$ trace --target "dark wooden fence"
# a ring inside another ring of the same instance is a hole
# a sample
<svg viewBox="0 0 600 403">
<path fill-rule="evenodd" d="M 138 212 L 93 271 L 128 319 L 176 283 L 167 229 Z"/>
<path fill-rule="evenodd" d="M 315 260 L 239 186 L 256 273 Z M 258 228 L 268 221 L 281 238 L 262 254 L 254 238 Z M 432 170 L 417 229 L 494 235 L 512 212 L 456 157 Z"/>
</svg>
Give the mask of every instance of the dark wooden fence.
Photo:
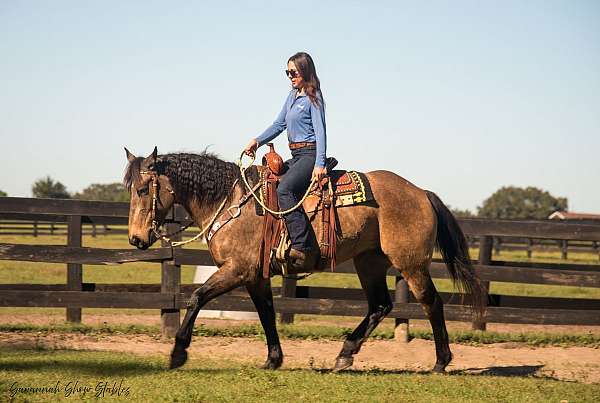
<svg viewBox="0 0 600 403">
<path fill-rule="evenodd" d="M 124 245 L 123 249 L 86 248 L 81 246 L 83 224 L 101 221 L 119 225 L 127 224 L 128 204 L 122 203 L 46 199 L 0 198 L 0 220 L 33 220 L 66 223 L 68 230 L 67 245 L 36 245 L 0 244 L 0 260 L 65 263 L 67 267 L 66 283 L 46 285 L 32 284 L 0 284 L 0 306 L 67 307 L 67 319 L 76 322 L 81 321 L 81 307 L 128 308 L 152 308 L 161 309 L 163 335 L 173 336 L 179 325 L 180 312 L 195 285 L 181 285 L 181 265 L 211 265 L 212 261 L 207 251 L 165 247 L 140 251 Z M 477 239 L 480 247 L 475 269 L 487 288 L 490 282 L 502 282 L 567 286 L 600 287 L 600 265 L 589 265 L 504 262 L 492 259 L 493 236 L 580 241 L 600 241 L 600 225 L 539 221 L 514 221 L 462 219 L 460 225 L 465 233 Z M 486 322 L 600 325 L 600 300 L 545 297 L 528 297 L 490 294 L 486 314 L 480 322 L 474 322 L 470 309 L 464 305 L 468 300 L 455 293 L 441 293 L 446 304 L 445 313 L 448 320 L 472 322 L 475 329 L 485 329 Z M 283 321 L 293 321 L 293 314 L 317 314 L 355 316 L 363 316 L 367 310 L 362 290 L 325 287 L 310 287 L 298 285 L 294 279 L 284 279 L 282 288 L 276 290 L 275 306 Z M 162 265 L 162 284 L 106 284 L 82 282 L 82 264 L 102 265 L 125 263 L 130 262 L 154 262 Z M 396 278 L 396 289 L 390 291 L 395 302 L 390 317 L 396 318 L 398 339 L 406 340 L 408 319 L 425 319 L 425 314 L 408 290 L 398 271 L 392 268 L 388 274 Z M 235 291 L 218 298 L 207 305 L 206 309 L 249 311 L 254 310 L 251 300 L 245 293 Z M 167 229 L 170 233 L 189 220 L 181 208 L 172 211 L 167 219 Z M 433 278 L 449 278 L 444 264 L 436 259 L 429 268 Z M 350 261 L 336 267 L 336 273 L 354 273 L 354 268 Z"/>
<path fill-rule="evenodd" d="M 495 254 L 499 254 L 503 251 L 525 251 L 527 256 L 531 258 L 533 252 L 559 252 L 563 260 L 567 260 L 569 253 L 590 253 L 597 254 L 600 261 L 600 241 L 584 241 L 507 237 L 493 236 L 493 250 Z M 53 217 L 49 217 L 47 221 L 33 220 L 0 220 L 0 235 L 27 235 L 35 237 L 50 235 L 67 235 L 68 229 L 67 225 L 58 221 L 49 221 Z M 89 223 L 83 222 L 82 234 L 94 237 L 104 235 L 127 234 L 127 229 L 122 225 L 114 225 L 114 219 L 103 217 L 95 217 Z M 193 237 L 198 234 L 198 228 L 190 228 L 181 234 L 185 238 Z M 475 248 L 479 247 L 479 237 L 469 237 L 469 245 Z M 599 222 L 591 225 L 600 225 Z"/>
</svg>

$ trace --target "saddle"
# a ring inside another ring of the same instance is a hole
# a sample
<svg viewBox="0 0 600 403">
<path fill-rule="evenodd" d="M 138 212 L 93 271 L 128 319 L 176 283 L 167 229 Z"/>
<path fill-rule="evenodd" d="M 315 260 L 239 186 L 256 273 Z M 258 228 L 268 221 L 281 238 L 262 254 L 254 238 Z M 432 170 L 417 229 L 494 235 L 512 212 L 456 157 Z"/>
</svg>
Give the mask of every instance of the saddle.
<svg viewBox="0 0 600 403">
<path fill-rule="evenodd" d="M 314 270 L 323 270 L 328 264 L 333 272 L 336 262 L 336 246 L 337 234 L 336 207 L 340 207 L 374 200 L 367 178 L 364 174 L 354 171 L 332 170 L 338 163 L 336 159 L 331 157 L 326 160 L 327 175 L 317 184 L 313 188 L 304 201 L 302 206 L 310 221 L 321 211 L 321 233 L 318 237 L 319 243 L 320 258 Z M 289 250 L 290 244 L 286 228 L 282 217 L 274 215 L 266 211 L 257 203 L 257 213 L 264 216 L 261 246 L 259 256 L 264 278 L 269 278 L 273 258 L 280 264 L 282 274 L 286 274 L 286 254 Z M 269 151 L 263 158 L 263 166 L 260 170 L 261 183 L 260 192 L 261 201 L 271 210 L 279 211 L 279 206 L 276 189 L 281 176 L 285 174 L 283 160 L 275 151 L 272 143 L 268 143 Z"/>
</svg>

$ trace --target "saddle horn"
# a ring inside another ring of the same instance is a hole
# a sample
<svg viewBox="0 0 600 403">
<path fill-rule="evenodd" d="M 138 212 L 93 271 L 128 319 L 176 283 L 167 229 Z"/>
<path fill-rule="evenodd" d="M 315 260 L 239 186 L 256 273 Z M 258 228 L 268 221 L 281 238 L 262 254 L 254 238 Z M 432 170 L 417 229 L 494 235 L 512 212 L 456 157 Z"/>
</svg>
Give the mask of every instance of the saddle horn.
<svg viewBox="0 0 600 403">
<path fill-rule="evenodd" d="M 283 160 L 280 155 L 278 155 L 274 149 L 273 143 L 268 143 L 269 151 L 263 156 L 262 161 L 263 165 L 268 167 L 274 175 L 279 176 L 283 174 L 284 166 Z"/>
</svg>

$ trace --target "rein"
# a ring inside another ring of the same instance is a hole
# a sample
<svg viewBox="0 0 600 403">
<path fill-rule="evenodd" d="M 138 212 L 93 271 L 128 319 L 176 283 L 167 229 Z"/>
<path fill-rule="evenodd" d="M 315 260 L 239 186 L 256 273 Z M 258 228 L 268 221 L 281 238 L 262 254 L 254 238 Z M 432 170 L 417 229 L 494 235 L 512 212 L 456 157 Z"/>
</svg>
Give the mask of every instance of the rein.
<svg viewBox="0 0 600 403">
<path fill-rule="evenodd" d="M 237 164 L 238 164 L 243 181 L 245 185 L 249 190 L 251 194 L 254 198 L 261 206 L 264 210 L 274 215 L 282 216 L 291 212 L 301 207 L 306 198 L 308 197 L 314 185 L 314 184 L 318 182 L 314 179 L 312 179 L 303 197 L 299 201 L 296 205 L 286 210 L 279 211 L 275 211 L 268 208 L 260 198 L 255 194 L 254 189 L 250 185 L 247 180 L 245 172 L 252 165 L 255 160 L 255 155 L 251 156 L 252 160 L 247 168 L 242 165 L 242 159 L 246 152 L 242 152 L 239 159 Z"/>
</svg>

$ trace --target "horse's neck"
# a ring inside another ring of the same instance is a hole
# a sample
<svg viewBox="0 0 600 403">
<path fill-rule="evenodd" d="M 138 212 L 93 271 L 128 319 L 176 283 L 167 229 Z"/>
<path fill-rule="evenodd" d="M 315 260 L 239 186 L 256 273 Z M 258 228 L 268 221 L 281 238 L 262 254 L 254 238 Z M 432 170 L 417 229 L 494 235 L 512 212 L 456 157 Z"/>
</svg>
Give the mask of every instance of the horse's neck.
<svg viewBox="0 0 600 403">
<path fill-rule="evenodd" d="M 237 201 L 241 196 L 239 186 L 236 187 L 231 194 L 227 196 L 227 201 L 218 214 L 217 213 L 224 200 L 219 200 L 209 204 L 205 203 L 200 203 L 195 199 L 184 204 L 185 208 L 195 223 L 199 226 L 201 230 L 206 228 L 214 219 L 216 213 L 218 217 L 226 211 L 228 207 L 237 203 Z"/>
<path fill-rule="evenodd" d="M 256 214 L 254 205 L 251 198 L 241 208 L 240 215 L 226 223 L 226 237 L 223 233 L 223 229 L 219 230 L 211 240 L 208 246 L 215 264 L 219 267 L 228 259 L 251 256 L 250 261 L 258 261 L 258 252 L 260 244 L 260 236 L 262 227 L 263 217 Z M 216 213 L 221 202 L 217 202 L 214 206 L 209 207 L 205 206 L 201 206 L 197 203 L 193 203 L 186 209 L 196 224 L 203 230 L 210 224 L 212 226 L 211 222 Z M 218 217 L 225 213 L 228 207 L 235 205 L 236 206 L 242 194 L 239 186 L 218 215 Z M 249 227 L 256 231 L 248 231 Z M 211 230 L 207 229 L 206 233 Z"/>
</svg>

